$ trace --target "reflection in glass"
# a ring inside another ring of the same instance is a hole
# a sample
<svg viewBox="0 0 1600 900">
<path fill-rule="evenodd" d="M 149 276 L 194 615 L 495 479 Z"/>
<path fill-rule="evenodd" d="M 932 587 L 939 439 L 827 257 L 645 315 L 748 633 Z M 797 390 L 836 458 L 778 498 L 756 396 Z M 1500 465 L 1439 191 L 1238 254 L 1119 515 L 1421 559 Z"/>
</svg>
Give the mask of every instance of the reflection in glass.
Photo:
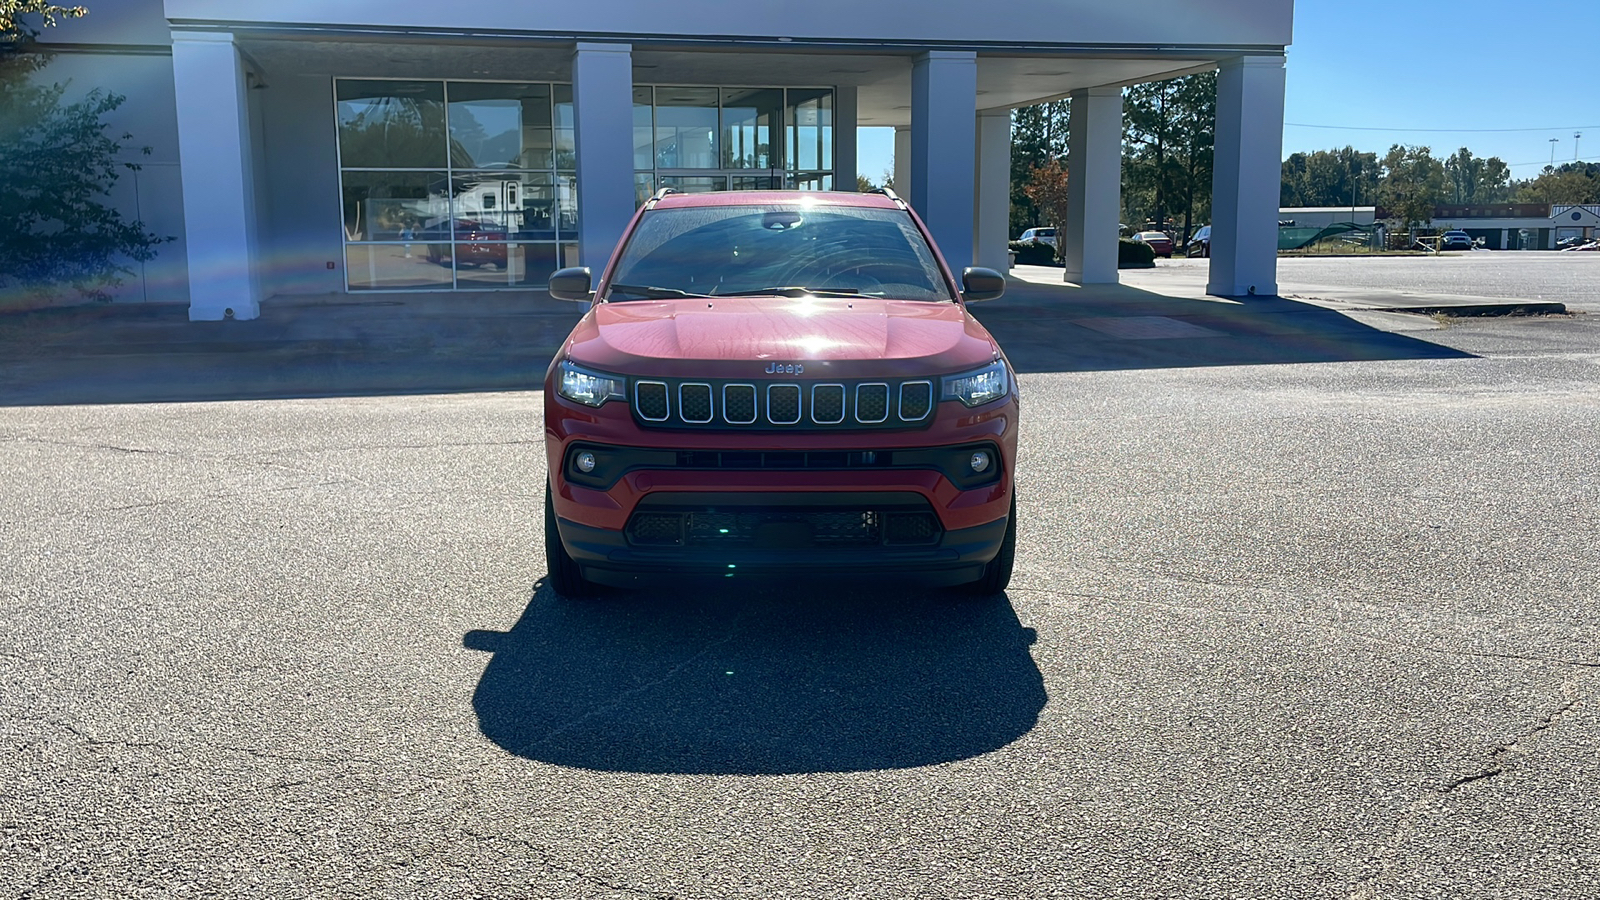
<svg viewBox="0 0 1600 900">
<path fill-rule="evenodd" d="M 341 167 L 348 168 L 421 168 L 446 166 L 446 145 L 443 83 L 430 81 L 373 81 L 340 79 L 337 83 L 337 113 Z"/>
<path fill-rule="evenodd" d="M 654 177 L 650 172 L 635 173 L 635 184 L 636 206 L 641 206 L 654 194 Z"/>
<path fill-rule="evenodd" d="M 781 133 L 784 93 L 778 89 L 724 89 L 721 93 L 722 148 L 724 168 L 775 168 L 778 164 L 779 153 L 776 145 Z"/>
<path fill-rule="evenodd" d="M 500 243 L 483 245 L 473 254 L 460 252 L 456 261 L 457 287 L 481 289 L 521 287 L 547 284 L 549 277 L 556 269 L 556 245 L 552 243 Z"/>
<path fill-rule="evenodd" d="M 778 188 L 782 185 L 775 183 L 776 179 L 768 175 L 756 176 L 735 175 L 730 177 L 731 190 L 769 190 Z"/>
<path fill-rule="evenodd" d="M 832 91 L 827 89 L 792 90 L 788 90 L 787 139 L 788 152 L 786 166 L 790 171 L 813 169 L 832 169 L 833 124 L 832 117 Z"/>
<path fill-rule="evenodd" d="M 663 176 L 659 177 L 659 183 L 662 188 L 670 187 L 684 193 L 703 193 L 727 190 L 727 178 L 722 176 Z"/>
<path fill-rule="evenodd" d="M 807 173 L 791 173 L 787 178 L 787 188 L 804 191 L 826 191 L 833 190 L 833 177 L 831 173 L 805 172 Z"/>
<path fill-rule="evenodd" d="M 552 135 L 551 86 L 543 84 L 453 83 L 448 84 L 451 165 L 458 168 L 501 166 L 524 168 L 549 168 L 551 164 Z"/>
<path fill-rule="evenodd" d="M 555 239 L 556 209 L 554 178 L 549 172 L 500 171 L 454 172 L 452 212 L 458 236 L 465 229 L 500 233 L 496 240 L 539 239 Z"/>
<path fill-rule="evenodd" d="M 717 168 L 719 164 L 715 138 L 718 127 L 718 91 L 714 88 L 683 88 L 663 87 L 656 90 L 656 127 L 655 168 Z"/>
<path fill-rule="evenodd" d="M 557 238 L 568 239 L 575 237 L 579 226 L 579 209 L 577 201 L 577 174 L 564 172 L 557 174 L 555 192 L 555 222 L 557 229 Z"/>
<path fill-rule="evenodd" d="M 447 261 L 442 267 L 438 261 L 429 259 L 424 245 L 388 244 L 347 244 L 346 249 L 346 270 L 350 290 L 434 290 L 451 287 L 452 274 Z"/>
<path fill-rule="evenodd" d="M 575 118 L 571 84 L 558 84 L 553 86 L 555 129 L 555 165 L 557 169 L 568 170 L 576 170 L 575 127 Z"/>
<path fill-rule="evenodd" d="M 449 215 L 448 180 L 444 172 L 399 172 L 343 171 L 341 179 L 345 240 L 350 241 L 397 241 L 416 236 L 419 232 L 447 221 Z"/>
<path fill-rule="evenodd" d="M 653 89 L 647 86 L 634 88 L 633 97 L 633 121 L 634 169 L 650 169 L 654 167 Z"/>
</svg>

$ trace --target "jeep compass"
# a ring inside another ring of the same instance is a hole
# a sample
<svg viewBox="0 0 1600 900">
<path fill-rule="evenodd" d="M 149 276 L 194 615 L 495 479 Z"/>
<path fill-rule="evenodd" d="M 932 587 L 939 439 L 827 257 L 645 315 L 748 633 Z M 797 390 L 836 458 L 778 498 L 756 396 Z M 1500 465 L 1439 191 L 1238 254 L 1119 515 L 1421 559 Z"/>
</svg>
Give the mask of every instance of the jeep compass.
<svg viewBox="0 0 1600 900">
<path fill-rule="evenodd" d="M 597 283 L 586 268 L 563 269 L 550 278 L 551 295 L 590 304 L 547 370 L 544 399 L 548 479 L 545 504 L 545 543 L 551 588 L 565 597 L 587 597 L 599 585 L 644 586 L 665 576 L 731 578 L 804 572 L 842 580 L 881 578 L 957 587 L 972 594 L 998 594 L 1010 581 L 1015 541 L 1014 469 L 1019 415 L 1015 375 L 994 339 L 967 311 L 966 303 L 1001 296 L 1005 278 L 990 269 L 970 268 L 955 279 L 914 211 L 891 193 L 736 192 L 688 195 L 663 190 L 639 209 Z"/>
</svg>

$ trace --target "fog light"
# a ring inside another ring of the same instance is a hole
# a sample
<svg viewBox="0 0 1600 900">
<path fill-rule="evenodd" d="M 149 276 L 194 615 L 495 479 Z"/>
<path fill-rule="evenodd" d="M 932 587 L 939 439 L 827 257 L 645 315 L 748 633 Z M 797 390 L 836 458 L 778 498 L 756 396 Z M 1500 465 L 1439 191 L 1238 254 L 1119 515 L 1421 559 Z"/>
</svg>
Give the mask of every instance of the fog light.
<svg viewBox="0 0 1600 900">
<path fill-rule="evenodd" d="M 575 458 L 575 465 L 578 470 L 586 474 L 591 473 L 596 468 L 597 462 L 596 458 L 593 452 L 587 451 L 581 451 Z"/>
<path fill-rule="evenodd" d="M 991 455 L 988 451 L 980 450 L 972 453 L 970 460 L 970 467 L 974 473 L 983 473 L 991 466 Z"/>
</svg>

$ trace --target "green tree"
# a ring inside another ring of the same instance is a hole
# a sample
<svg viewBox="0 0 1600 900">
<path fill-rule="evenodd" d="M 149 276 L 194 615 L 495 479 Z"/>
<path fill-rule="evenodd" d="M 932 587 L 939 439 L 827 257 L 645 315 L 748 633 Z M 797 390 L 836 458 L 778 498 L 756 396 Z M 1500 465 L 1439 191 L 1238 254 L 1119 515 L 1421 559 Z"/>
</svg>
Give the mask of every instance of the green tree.
<svg viewBox="0 0 1600 900">
<path fill-rule="evenodd" d="M 1012 115 L 1012 129 L 1010 221 L 1011 234 L 1016 235 L 1031 227 L 1060 224 L 1053 221 L 1044 221 L 1046 214 L 1030 199 L 1027 189 L 1033 173 L 1050 161 L 1064 159 L 1067 153 L 1070 101 L 1064 99 L 1016 109 Z"/>
<path fill-rule="evenodd" d="M 147 232 L 139 221 L 128 221 L 105 201 L 122 170 L 138 170 L 138 165 L 117 161 L 123 145 L 106 135 L 102 118 L 122 104 L 124 97 L 98 89 L 73 102 L 65 102 L 65 84 L 39 85 L 34 76 L 47 66 L 49 58 L 31 42 L 35 32 L 18 17 L 37 13 L 46 27 L 54 24 L 57 16 L 77 17 L 84 10 L 22 0 L 0 0 L 0 70 L 0 288 L 45 289 L 68 285 L 89 298 L 108 299 L 107 289 L 120 284 L 122 275 L 132 274 L 126 263 L 154 258 L 154 248 L 165 240 Z"/>
<path fill-rule="evenodd" d="M 1185 233 L 1191 232 L 1196 218 L 1209 218 L 1214 151 L 1216 75 L 1215 71 L 1134 86 L 1124 94 L 1124 211 L 1131 225 L 1149 221 L 1164 230 L 1171 219 L 1181 216 Z"/>
<path fill-rule="evenodd" d="M 1383 176 L 1378 195 L 1380 205 L 1386 208 L 1391 218 L 1397 220 L 1408 230 L 1418 224 L 1431 223 L 1434 208 L 1442 202 L 1446 195 L 1446 177 L 1443 164 L 1431 155 L 1431 148 L 1427 146 L 1411 146 L 1395 144 L 1382 159 Z"/>
<path fill-rule="evenodd" d="M 1463 147 L 1446 159 L 1443 164 L 1452 203 L 1459 204 L 1489 203 L 1502 202 L 1508 198 L 1510 193 L 1510 169 L 1499 157 L 1491 157 L 1486 159 L 1475 157 L 1468 148 Z"/>
<path fill-rule="evenodd" d="M 1577 205 L 1600 204 L 1600 163 L 1594 162 L 1566 163 L 1558 167 L 1546 167 L 1539 176 L 1518 185 L 1515 196 L 1519 202 L 1538 203 L 1557 205 Z"/>
<path fill-rule="evenodd" d="M 1339 207 L 1375 204 L 1378 191 L 1380 167 L 1376 153 L 1364 153 L 1347 146 L 1341 149 L 1291 154 L 1282 164 L 1280 204 L 1285 207 Z"/>
<path fill-rule="evenodd" d="M 876 186 L 865 176 L 858 173 L 856 187 L 858 192 L 867 192 L 873 190 Z"/>
</svg>

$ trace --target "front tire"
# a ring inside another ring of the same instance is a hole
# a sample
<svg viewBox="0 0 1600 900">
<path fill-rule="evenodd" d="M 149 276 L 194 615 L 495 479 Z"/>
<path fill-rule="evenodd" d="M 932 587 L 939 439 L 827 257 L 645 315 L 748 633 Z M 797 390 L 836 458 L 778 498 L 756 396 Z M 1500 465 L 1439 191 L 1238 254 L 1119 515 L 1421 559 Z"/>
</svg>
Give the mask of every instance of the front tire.
<svg viewBox="0 0 1600 900">
<path fill-rule="evenodd" d="M 990 597 L 1004 592 L 1008 586 L 1013 572 L 1016 540 L 1016 524 L 1017 520 L 1015 494 L 1014 489 L 1006 529 L 1000 549 L 995 558 L 985 565 L 982 575 L 976 580 L 959 588 L 959 592 L 971 597 Z"/>
<path fill-rule="evenodd" d="M 550 486 L 547 481 L 544 504 L 544 538 L 548 577 L 546 582 L 558 596 L 571 600 L 585 600 L 594 598 L 598 592 L 597 586 L 583 577 L 581 569 L 568 553 L 563 545 L 557 525 Z"/>
</svg>

